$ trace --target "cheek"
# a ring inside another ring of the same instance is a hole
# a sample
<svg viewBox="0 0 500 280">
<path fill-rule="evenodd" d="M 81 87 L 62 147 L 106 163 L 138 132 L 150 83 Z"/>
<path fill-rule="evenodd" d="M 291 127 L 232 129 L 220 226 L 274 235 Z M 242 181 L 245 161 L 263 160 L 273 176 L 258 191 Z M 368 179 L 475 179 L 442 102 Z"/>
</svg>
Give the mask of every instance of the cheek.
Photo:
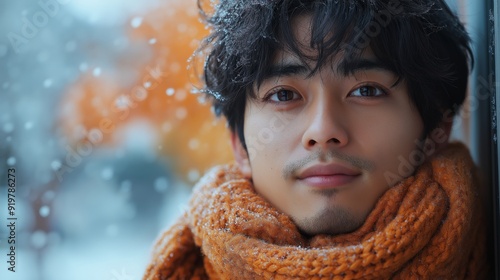
<svg viewBox="0 0 500 280">
<path fill-rule="evenodd" d="M 282 205 L 279 202 L 283 199 L 283 194 L 286 190 L 285 182 L 282 180 L 280 166 L 284 165 L 276 143 L 279 142 L 276 135 L 269 128 L 262 125 L 263 120 L 257 120 L 254 118 L 245 124 L 245 136 L 248 140 L 247 147 L 251 168 L 253 184 L 256 191 L 258 193 L 276 207 L 283 209 Z"/>
<path fill-rule="evenodd" d="M 416 144 L 419 140 L 423 131 L 423 123 L 417 111 L 409 107 L 403 110 L 394 110 L 379 114 L 377 121 L 382 125 L 364 125 L 364 130 L 360 133 L 364 148 L 377 163 L 378 177 L 383 178 L 385 173 L 389 172 L 397 174 L 402 177 L 406 177 L 420 163 L 418 159 L 412 159 L 411 162 L 415 162 L 403 172 L 405 174 L 398 174 L 401 164 L 413 157 L 418 148 Z"/>
<path fill-rule="evenodd" d="M 254 178 L 260 175 L 262 169 L 273 168 L 273 164 L 277 164 L 277 162 L 270 161 L 269 159 L 273 158 L 276 150 L 275 147 L 275 143 L 277 140 L 277 133 L 270 128 L 269 122 L 264 113 L 254 112 L 250 109 L 245 117 L 244 132 L 248 155 L 252 169 L 252 174 Z"/>
<path fill-rule="evenodd" d="M 286 183 L 282 177 L 281 173 L 290 153 L 293 149 L 294 143 L 292 135 L 294 130 L 292 122 L 288 119 L 281 115 L 271 113 L 253 108 L 249 108 L 245 117 L 244 131 L 246 144 L 251 167 L 253 180 L 255 189 L 264 197 L 277 206 L 280 206 L 278 202 L 283 200 L 283 195 L 286 191 Z"/>
<path fill-rule="evenodd" d="M 294 143 L 292 135 L 294 128 L 290 118 L 285 115 L 274 112 L 268 112 L 268 110 L 259 110 L 256 106 L 252 106 L 246 110 L 244 128 L 245 140 L 250 160 L 253 161 L 263 161 L 269 159 L 277 164 L 281 158 L 282 154 L 286 153 L 287 148 Z"/>
</svg>

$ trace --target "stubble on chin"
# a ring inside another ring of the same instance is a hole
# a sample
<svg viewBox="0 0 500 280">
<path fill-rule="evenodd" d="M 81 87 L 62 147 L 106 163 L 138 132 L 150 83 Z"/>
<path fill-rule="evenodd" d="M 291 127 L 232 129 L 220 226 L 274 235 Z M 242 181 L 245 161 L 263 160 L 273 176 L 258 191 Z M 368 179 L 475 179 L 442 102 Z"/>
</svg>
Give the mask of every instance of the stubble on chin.
<svg viewBox="0 0 500 280">
<path fill-rule="evenodd" d="M 362 220 L 352 215 L 347 209 L 337 206 L 333 206 L 321 210 L 321 211 L 310 217 L 300 218 L 292 217 L 299 229 L 306 235 L 311 236 L 320 234 L 335 235 L 352 232 L 361 226 L 363 222 Z"/>
</svg>

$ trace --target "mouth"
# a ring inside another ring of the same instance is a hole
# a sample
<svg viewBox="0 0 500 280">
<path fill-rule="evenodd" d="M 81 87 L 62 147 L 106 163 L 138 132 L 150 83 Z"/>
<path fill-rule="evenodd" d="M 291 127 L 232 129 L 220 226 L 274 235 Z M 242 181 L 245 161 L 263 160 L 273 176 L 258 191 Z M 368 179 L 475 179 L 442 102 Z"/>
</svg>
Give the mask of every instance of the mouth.
<svg viewBox="0 0 500 280">
<path fill-rule="evenodd" d="M 337 188 L 341 187 L 350 183 L 356 179 L 361 175 L 361 172 L 341 165 L 335 164 L 329 164 L 325 165 L 314 165 L 310 167 L 305 169 L 298 174 L 297 179 L 300 182 L 310 187 L 318 189 L 326 189 Z"/>
</svg>

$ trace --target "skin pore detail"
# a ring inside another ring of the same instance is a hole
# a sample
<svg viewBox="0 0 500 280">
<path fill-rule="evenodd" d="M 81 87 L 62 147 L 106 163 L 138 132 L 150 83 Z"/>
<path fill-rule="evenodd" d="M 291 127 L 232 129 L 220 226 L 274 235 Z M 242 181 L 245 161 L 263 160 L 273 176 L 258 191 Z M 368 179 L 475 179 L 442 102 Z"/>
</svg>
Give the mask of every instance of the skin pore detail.
<svg viewBox="0 0 500 280">
<path fill-rule="evenodd" d="M 380 196 L 390 187 L 384 176 L 384 171 L 397 172 L 400 156 L 407 157 L 416 146 L 415 139 L 419 139 L 423 132 L 423 121 L 409 98 L 405 82 L 391 71 L 379 63 L 368 48 L 356 59 L 343 62 L 342 57 L 332 58 L 332 64 L 312 72 L 314 62 L 302 61 L 288 51 L 278 51 L 276 58 L 261 83 L 255 87 L 256 98 L 248 98 L 245 110 L 244 135 L 246 140 L 254 138 L 269 125 L 269 120 L 278 117 L 288 120 L 281 131 L 272 135 L 261 149 L 243 149 L 239 141 L 235 141 L 237 161 L 246 176 L 252 179 L 255 190 L 275 207 L 291 217 L 303 233 L 310 235 L 347 233 L 356 229 L 362 224 Z M 308 16 L 298 16 L 292 23 L 296 37 L 301 39 L 300 46 L 307 46 L 309 22 Z M 314 56 L 314 49 L 307 48 L 302 51 Z"/>
</svg>

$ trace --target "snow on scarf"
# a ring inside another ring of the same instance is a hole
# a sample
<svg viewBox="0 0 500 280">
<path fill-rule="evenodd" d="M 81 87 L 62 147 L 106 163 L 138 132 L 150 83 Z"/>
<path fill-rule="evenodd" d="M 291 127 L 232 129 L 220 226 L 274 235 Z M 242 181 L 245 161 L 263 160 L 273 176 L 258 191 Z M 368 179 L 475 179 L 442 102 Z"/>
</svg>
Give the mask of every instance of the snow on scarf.
<svg viewBox="0 0 500 280">
<path fill-rule="evenodd" d="M 308 239 L 300 233 L 290 218 L 274 208 L 255 192 L 250 181 L 243 179 L 236 166 L 230 165 L 217 167 L 203 177 L 195 187 L 188 211 L 173 227 L 162 235 L 156 243 L 153 258 L 147 269 L 143 279 L 355 279 L 484 279 L 481 275 L 485 270 L 485 234 L 479 209 L 478 192 L 473 173 L 474 165 L 465 146 L 451 143 L 445 150 L 420 166 L 414 175 L 407 178 L 384 193 L 362 226 L 354 232 L 337 236 L 319 235 Z"/>
</svg>

